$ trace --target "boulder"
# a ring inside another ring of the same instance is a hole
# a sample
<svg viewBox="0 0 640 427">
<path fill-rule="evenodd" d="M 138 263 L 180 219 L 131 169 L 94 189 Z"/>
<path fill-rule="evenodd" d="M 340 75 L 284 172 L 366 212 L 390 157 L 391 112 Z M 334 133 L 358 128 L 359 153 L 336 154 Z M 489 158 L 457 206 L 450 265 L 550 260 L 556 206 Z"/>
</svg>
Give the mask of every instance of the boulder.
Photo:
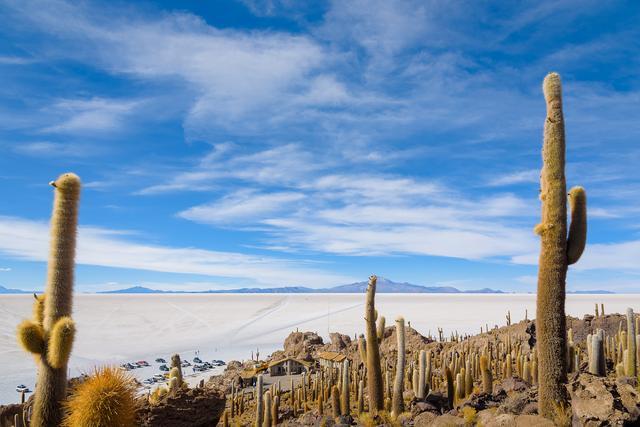
<svg viewBox="0 0 640 427">
<path fill-rule="evenodd" d="M 318 348 L 323 345 L 322 337 L 313 332 L 293 332 L 285 339 L 284 344 L 283 357 L 293 357 L 305 360 L 309 359 L 311 354 Z"/>
<path fill-rule="evenodd" d="M 582 426 L 624 425 L 636 423 L 640 412 L 638 406 L 638 393 L 628 384 L 617 383 L 604 377 L 599 377 L 586 373 L 581 375 L 568 386 L 571 397 L 571 404 L 574 422 Z"/>
<path fill-rule="evenodd" d="M 225 394 L 217 389 L 205 387 L 179 390 L 174 396 L 168 397 L 157 404 L 150 404 L 146 398 L 139 399 L 136 415 L 136 425 L 143 427 L 163 427 L 167 426 L 178 427 L 198 427 L 215 426 L 219 420 L 225 408 Z"/>
<path fill-rule="evenodd" d="M 351 343 L 351 338 L 347 335 L 342 334 L 335 332 L 330 333 L 330 339 L 331 341 L 330 350 L 333 351 L 339 352 L 347 348 Z"/>
</svg>

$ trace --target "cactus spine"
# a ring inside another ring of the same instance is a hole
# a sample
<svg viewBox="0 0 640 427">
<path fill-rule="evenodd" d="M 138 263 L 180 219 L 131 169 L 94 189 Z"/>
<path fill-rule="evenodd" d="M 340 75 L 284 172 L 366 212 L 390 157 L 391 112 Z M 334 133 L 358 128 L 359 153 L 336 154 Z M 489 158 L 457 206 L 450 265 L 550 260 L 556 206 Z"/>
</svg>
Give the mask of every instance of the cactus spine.
<svg viewBox="0 0 640 427">
<path fill-rule="evenodd" d="M 404 402 L 403 397 L 404 381 L 405 359 L 405 322 L 403 317 L 399 317 L 396 319 L 397 349 L 397 358 L 396 371 L 393 389 L 392 402 L 392 408 L 391 415 L 395 420 L 404 410 Z"/>
<path fill-rule="evenodd" d="M 626 375 L 630 377 L 637 378 L 637 367 L 636 365 L 637 349 L 636 335 L 637 331 L 635 330 L 634 315 L 632 308 L 628 308 L 626 313 L 627 321 L 627 342 L 628 355 L 625 368 Z"/>
<path fill-rule="evenodd" d="M 66 372 L 75 334 L 75 324 L 71 318 L 78 209 L 80 190 L 80 180 L 75 174 L 65 173 L 50 184 L 56 188 L 51 223 L 51 239 L 45 296 L 37 297 L 34 306 L 34 316 L 32 320 L 22 322 L 18 327 L 17 336 L 19 342 L 25 350 L 34 354 L 39 365 L 33 415 L 31 427 L 46 427 L 61 424 L 63 414 L 61 403 L 65 398 L 67 382 Z"/>
<path fill-rule="evenodd" d="M 377 313 L 375 309 L 375 296 L 377 277 L 373 274 L 369 279 L 366 297 L 365 311 L 366 333 L 367 378 L 367 383 L 369 399 L 369 410 L 373 413 L 384 409 L 384 402 L 382 378 L 378 338 L 376 327 L 376 323 Z"/>
<path fill-rule="evenodd" d="M 547 110 L 544 128 L 544 140 L 542 153 L 543 163 L 541 174 L 541 182 L 542 222 L 536 226 L 535 230 L 541 237 L 541 245 L 538 278 L 536 325 L 538 342 L 539 380 L 539 413 L 548 418 L 553 418 L 555 405 L 567 405 L 567 396 L 564 384 L 567 378 L 565 359 L 566 346 L 565 290 L 567 267 L 578 260 L 583 250 L 586 239 L 586 197 L 583 188 L 573 188 L 569 196 L 572 210 L 572 219 L 576 219 L 576 224 L 570 226 L 570 232 L 567 238 L 567 214 L 566 210 L 567 198 L 565 174 L 565 137 L 562 104 L 561 82 L 558 74 L 550 73 L 544 78 L 543 89 Z"/>
<path fill-rule="evenodd" d="M 123 372 L 114 368 L 103 368 L 95 371 L 93 375 L 77 387 L 65 404 L 67 414 L 62 425 L 66 427 L 109 427 L 113 426 L 130 427 L 135 426 L 135 410 L 136 384 Z"/>
</svg>

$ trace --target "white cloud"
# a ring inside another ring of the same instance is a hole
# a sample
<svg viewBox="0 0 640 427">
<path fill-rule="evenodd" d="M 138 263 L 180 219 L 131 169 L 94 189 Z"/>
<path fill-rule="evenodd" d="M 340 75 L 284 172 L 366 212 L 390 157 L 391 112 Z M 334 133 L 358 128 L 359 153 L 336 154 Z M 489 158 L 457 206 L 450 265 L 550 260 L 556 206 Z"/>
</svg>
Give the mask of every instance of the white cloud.
<svg viewBox="0 0 640 427">
<path fill-rule="evenodd" d="M 53 133 L 100 132 L 118 130 L 123 124 L 124 119 L 138 108 L 141 103 L 140 101 L 107 99 L 103 98 L 93 98 L 89 99 L 67 99 L 58 101 L 51 107 L 54 111 L 54 114 L 63 117 L 62 122 L 45 128 L 42 132 Z"/>
<path fill-rule="evenodd" d="M 491 186 L 506 186 L 515 184 L 526 183 L 539 183 L 540 175 L 540 169 L 530 169 L 532 170 L 527 170 L 515 172 L 495 177 L 489 180 L 488 185 Z"/>
<path fill-rule="evenodd" d="M 578 271 L 596 270 L 600 269 L 605 270 L 618 270 L 635 271 L 640 272 L 640 265 L 637 260 L 640 259 L 640 240 L 633 240 L 629 241 L 616 243 L 587 243 L 584 253 L 578 262 L 570 266 L 570 269 Z M 531 253 L 514 256 L 512 259 L 513 263 L 535 265 L 538 263 L 539 253 L 531 252 Z"/>
<path fill-rule="evenodd" d="M 272 213 L 278 212 L 288 207 L 294 202 L 298 202 L 305 198 L 303 194 L 291 192 L 280 192 L 264 194 L 259 194 L 249 191 L 241 191 L 227 196 L 218 202 L 205 205 L 195 206 L 179 213 L 180 217 L 197 222 L 215 224 L 222 224 L 230 222 L 237 223 L 263 217 Z"/>
<path fill-rule="evenodd" d="M 77 254 L 77 264 L 173 273 L 192 274 L 229 278 L 241 278 L 259 286 L 272 285 L 293 285 L 306 284 L 317 287 L 347 283 L 354 281 L 354 277 L 326 272 L 304 262 L 270 257 L 192 248 L 180 248 L 139 243 L 125 239 L 131 233 L 91 227 L 81 227 L 79 231 Z M 12 217 L 0 217 L 0 251 L 8 256 L 35 261 L 47 261 L 49 232 L 47 223 Z"/>
<path fill-rule="evenodd" d="M 508 193 L 471 198 L 433 181 L 373 172 L 331 174 L 332 167 L 313 161 L 313 157 L 294 146 L 289 146 L 295 166 L 289 168 L 279 162 L 288 157 L 270 155 L 272 150 L 226 159 L 225 164 L 236 166 L 224 170 L 214 167 L 210 170 L 200 164 L 194 172 L 180 175 L 167 185 L 175 186 L 189 178 L 191 186 L 212 186 L 217 179 L 224 179 L 226 187 L 222 197 L 210 203 L 194 206 L 179 213 L 181 217 L 197 222 L 239 229 L 259 229 L 267 234 L 266 247 L 284 250 L 307 250 L 346 255 L 414 254 L 444 256 L 471 259 L 506 257 L 529 252 L 536 243 L 529 226 L 521 224 L 530 219 L 533 224 L 531 204 L 538 201 L 526 201 Z M 233 190 L 237 184 L 239 179 L 241 189 L 246 186 L 264 188 L 275 184 L 286 191 Z M 287 178 L 277 176 L 284 171 L 291 173 Z M 273 167 L 275 172 L 260 173 Z M 277 159 L 272 165 L 265 159 Z M 317 169 L 309 168 L 308 164 L 316 165 Z"/>
<path fill-rule="evenodd" d="M 5 267 L 1 267 L 0 270 L 0 272 L 8 272 L 12 270 L 11 268 Z"/>
</svg>

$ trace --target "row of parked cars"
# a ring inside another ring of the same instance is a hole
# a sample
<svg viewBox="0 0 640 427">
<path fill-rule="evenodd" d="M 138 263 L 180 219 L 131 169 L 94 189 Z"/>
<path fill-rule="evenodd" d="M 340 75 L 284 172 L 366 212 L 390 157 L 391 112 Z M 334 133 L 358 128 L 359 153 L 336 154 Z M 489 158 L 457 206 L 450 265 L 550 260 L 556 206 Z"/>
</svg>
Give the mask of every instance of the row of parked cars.
<svg viewBox="0 0 640 427">
<path fill-rule="evenodd" d="M 181 363 L 182 368 L 188 367 L 192 367 L 193 372 L 201 372 L 209 370 L 219 366 L 224 366 L 225 362 L 222 360 L 214 360 L 210 362 L 204 361 L 204 362 L 198 357 L 196 357 L 192 360 L 193 364 L 187 360 L 183 360 Z M 160 363 L 159 370 L 164 373 L 155 374 L 153 377 L 148 378 L 143 381 L 143 384 L 151 385 L 157 382 L 163 382 L 168 380 L 168 373 L 170 369 L 165 359 L 160 358 L 156 359 L 156 363 Z"/>
<path fill-rule="evenodd" d="M 120 364 L 121 369 L 127 370 L 127 371 L 139 368 L 147 367 L 150 366 L 149 363 L 143 360 L 141 360 L 136 362 L 130 363 L 125 363 L 121 365 Z"/>
</svg>

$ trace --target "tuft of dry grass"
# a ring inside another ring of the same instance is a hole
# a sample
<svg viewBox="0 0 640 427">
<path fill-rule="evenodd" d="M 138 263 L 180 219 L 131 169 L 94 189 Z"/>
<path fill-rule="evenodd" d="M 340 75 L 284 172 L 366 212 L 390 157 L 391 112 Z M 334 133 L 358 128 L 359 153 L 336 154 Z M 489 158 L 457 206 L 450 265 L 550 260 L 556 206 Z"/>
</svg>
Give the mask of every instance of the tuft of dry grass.
<svg viewBox="0 0 640 427">
<path fill-rule="evenodd" d="M 572 424 L 572 409 L 570 405 L 562 402 L 554 403 L 554 408 L 553 421 L 556 426 L 563 427 L 570 427 Z"/>
<path fill-rule="evenodd" d="M 76 387 L 64 405 L 66 415 L 63 423 L 63 427 L 133 427 L 135 422 L 135 397 L 136 387 L 132 379 L 125 372 L 113 367 L 99 368 L 85 381 Z"/>
</svg>

